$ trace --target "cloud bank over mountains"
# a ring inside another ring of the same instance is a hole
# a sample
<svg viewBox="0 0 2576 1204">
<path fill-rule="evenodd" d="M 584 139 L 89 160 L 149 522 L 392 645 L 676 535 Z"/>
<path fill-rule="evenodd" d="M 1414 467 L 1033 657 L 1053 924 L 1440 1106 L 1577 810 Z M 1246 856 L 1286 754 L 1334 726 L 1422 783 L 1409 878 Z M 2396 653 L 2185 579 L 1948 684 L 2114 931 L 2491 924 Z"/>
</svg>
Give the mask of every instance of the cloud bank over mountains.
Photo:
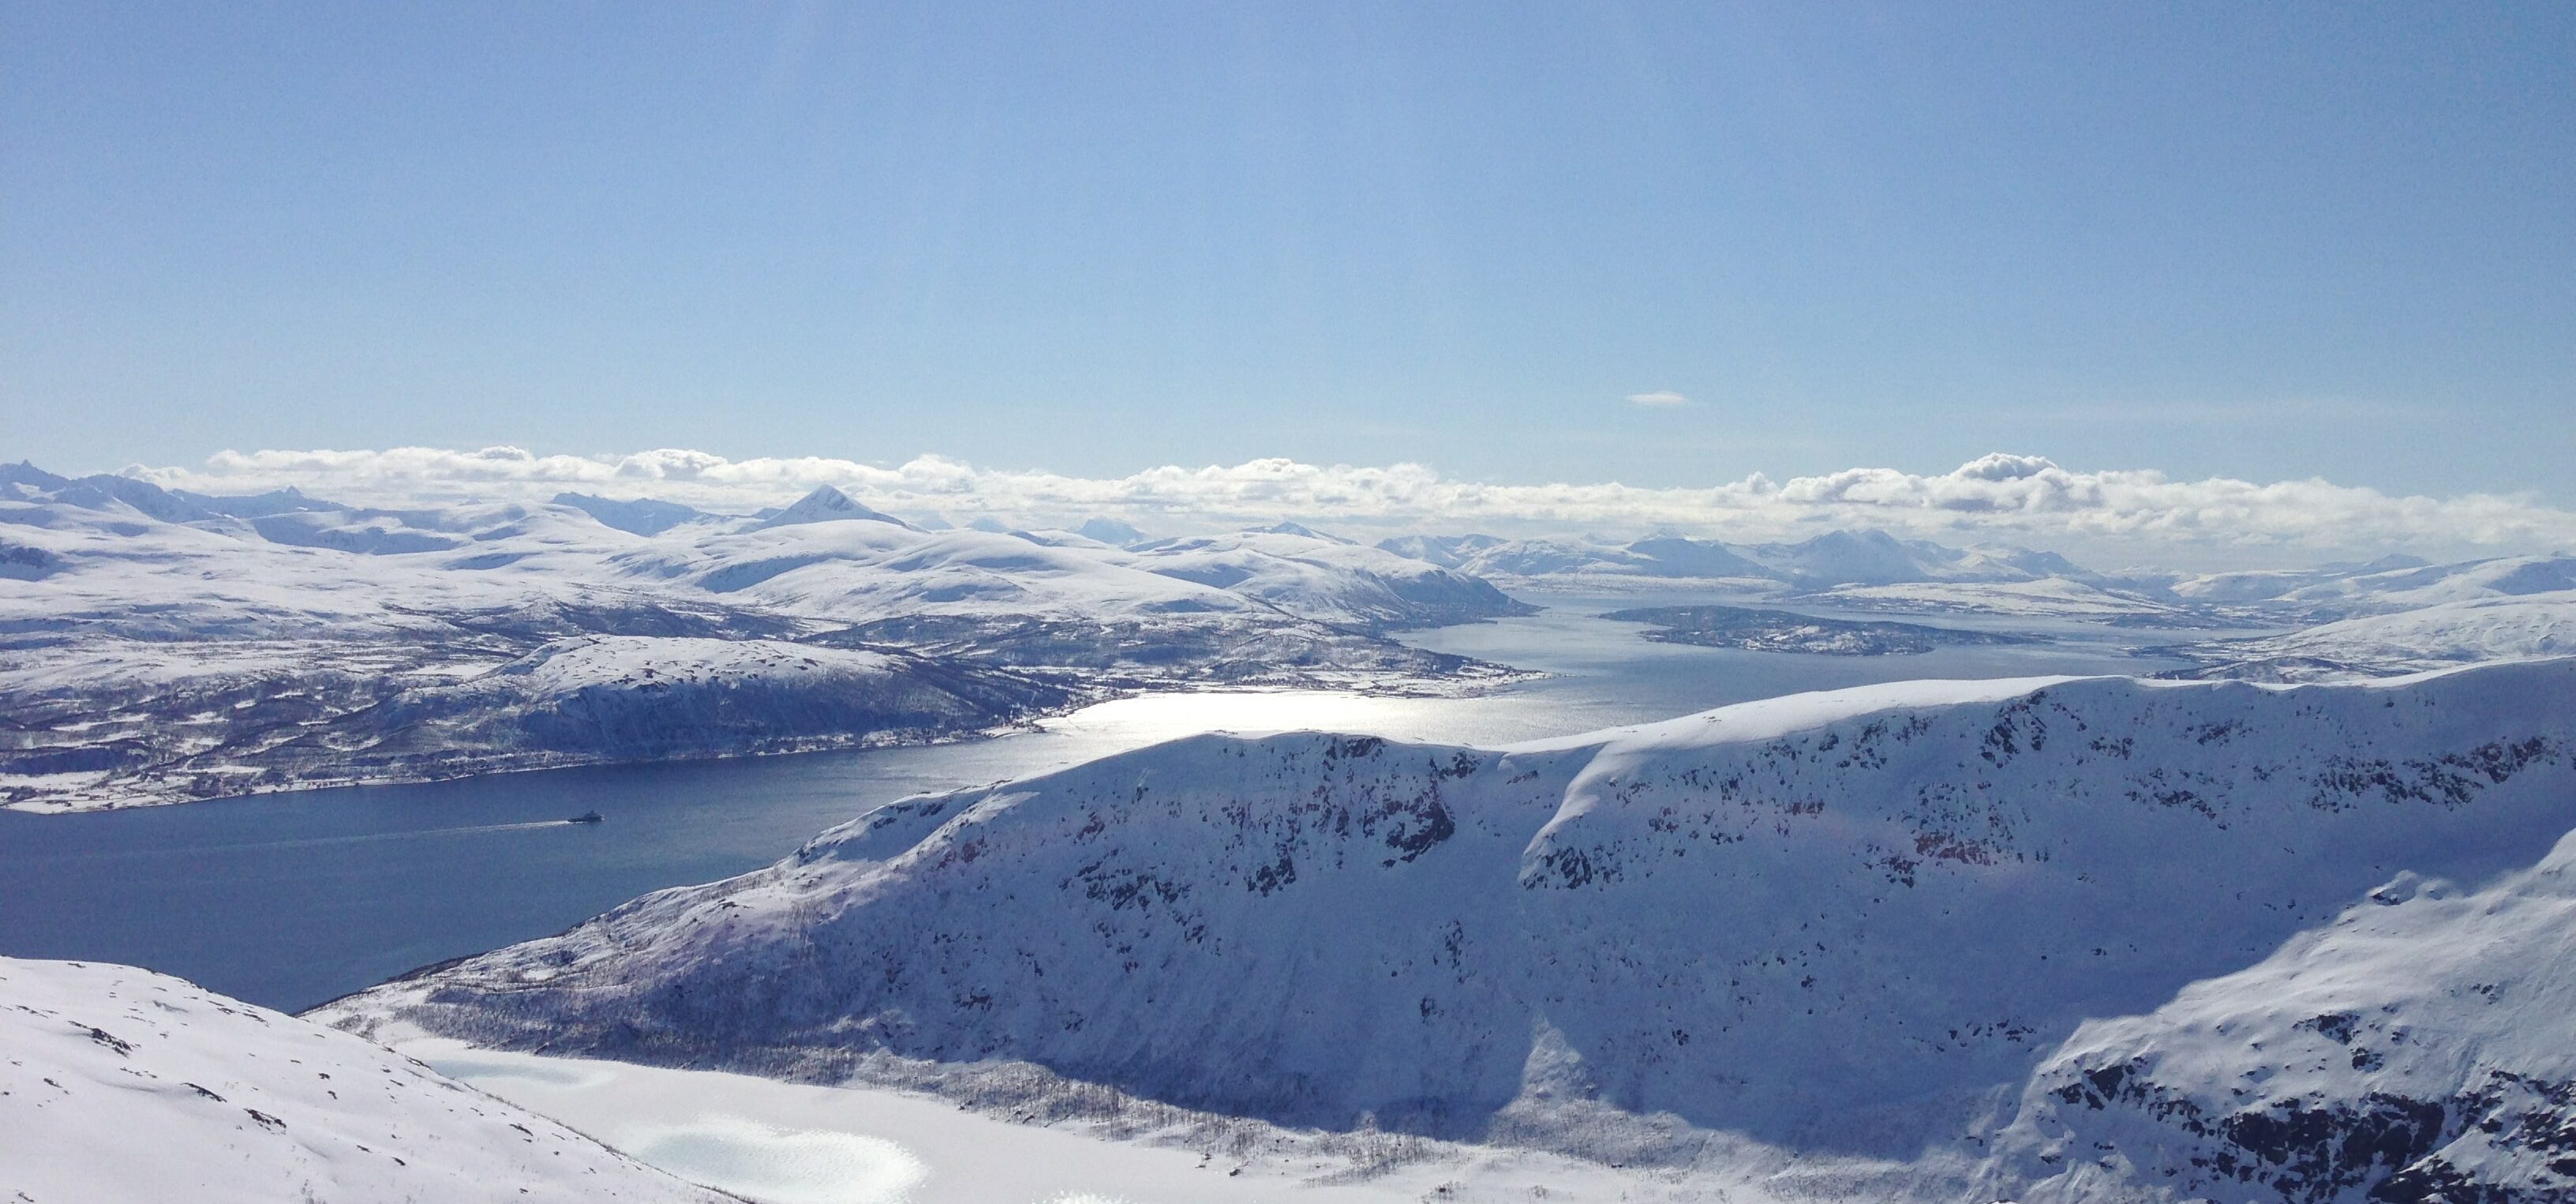
<svg viewBox="0 0 2576 1204">
<path fill-rule="evenodd" d="M 462 451 L 407 446 L 382 450 L 222 451 L 200 468 L 130 466 L 126 475 L 207 493 L 242 493 L 292 486 L 332 500 L 378 505 L 453 500 L 542 501 L 561 490 L 662 498 L 722 512 L 783 505 L 817 485 L 830 484 L 879 509 L 964 523 L 985 517 L 1023 526 L 1068 525 L 1109 515 L 1162 535 L 1292 518 L 1368 531 L 1486 531 L 1507 535 L 1668 530 L 1740 541 L 1803 537 L 1823 530 L 1872 528 L 1948 542 L 2011 542 L 2133 561 L 2230 565 L 2402 551 L 2431 555 L 2534 552 L 2576 548 L 2576 514 L 2527 495 L 2402 496 L 2317 479 L 2264 483 L 2226 478 L 2180 481 L 2153 470 L 2071 470 L 2039 456 L 1993 453 L 1938 475 L 1866 467 L 1777 481 L 1759 473 L 1719 486 L 1647 488 L 1614 483 L 1495 484 L 1446 479 L 1428 465 L 1324 466 L 1276 458 L 1197 468 L 1163 466 L 1112 479 L 990 468 L 927 454 L 890 468 L 823 456 L 733 459 L 695 450 L 659 449 L 622 455 L 541 455 L 509 446 Z"/>
</svg>

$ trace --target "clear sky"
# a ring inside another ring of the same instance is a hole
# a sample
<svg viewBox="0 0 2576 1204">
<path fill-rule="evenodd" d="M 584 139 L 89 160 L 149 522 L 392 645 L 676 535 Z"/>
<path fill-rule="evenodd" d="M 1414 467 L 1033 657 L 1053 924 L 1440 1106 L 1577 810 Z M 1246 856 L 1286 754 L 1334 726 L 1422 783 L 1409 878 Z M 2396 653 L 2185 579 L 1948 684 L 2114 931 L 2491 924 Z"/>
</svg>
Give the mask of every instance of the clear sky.
<svg viewBox="0 0 2576 1204">
<path fill-rule="evenodd" d="M 513 445 L 572 454 L 683 446 L 731 456 L 823 455 L 890 464 L 931 452 L 988 465 L 1094 475 L 1282 456 L 1321 464 L 1427 462 L 1455 480 L 1693 485 L 1874 464 L 1934 473 L 1998 449 L 2084 466 L 2277 480 L 2315 476 L 2402 493 L 2513 489 L 2576 500 L 2576 4 L 1341 5 L 119 4 L 0 1 L 0 454 L 72 471 L 201 461 L 217 449 Z"/>
</svg>

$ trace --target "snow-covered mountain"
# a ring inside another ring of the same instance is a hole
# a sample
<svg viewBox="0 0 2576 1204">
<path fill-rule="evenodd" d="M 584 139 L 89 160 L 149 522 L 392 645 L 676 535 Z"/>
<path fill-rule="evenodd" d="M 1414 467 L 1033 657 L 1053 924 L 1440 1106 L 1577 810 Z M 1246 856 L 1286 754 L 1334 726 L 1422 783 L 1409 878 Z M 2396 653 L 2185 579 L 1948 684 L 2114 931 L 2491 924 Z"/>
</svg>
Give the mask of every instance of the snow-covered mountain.
<svg viewBox="0 0 2576 1204">
<path fill-rule="evenodd" d="M 2216 991 L 2230 1008 L 2287 1016 L 2280 975 L 2331 994 L 2296 966 L 2228 979 L 2339 921 L 2356 900 L 2424 878 L 2479 883 L 2524 867 L 2576 825 L 2576 660 L 2490 666 L 2381 683 L 2290 688 L 2109 678 L 1907 683 L 1757 702 L 1659 724 L 1491 751 L 1319 734 L 1193 738 L 1028 780 L 883 806 L 752 875 L 648 896 L 577 928 L 340 1001 L 320 1016 L 360 1032 L 388 1023 L 488 1044 L 832 1079 L 893 1056 L 948 1063 L 1008 1059 L 1177 1104 L 1301 1125 L 1406 1129 L 1674 1166 L 1877 1159 L 1879 1179 L 1846 1181 L 1847 1194 L 1952 1199 L 2037 1188 L 2090 1198 L 2169 1199 L 2167 1146 L 2124 1150 L 2125 1162 L 2053 1188 L 2069 1157 L 2095 1158 L 2031 1103 L 2097 1049 L 2133 1050 L 2138 1031 L 2087 1022 L 2160 1016 Z M 2498 972 L 2492 1017 L 2470 1026 L 2430 1009 L 2403 1027 L 2411 1059 L 2525 1075 L 2540 1095 L 2573 1090 L 2558 1064 L 2521 1057 L 2576 1014 L 2564 975 Z M 2343 1151 L 2377 1140 L 2335 1118 L 2378 1114 L 2367 1076 L 2311 1079 L 2294 1130 Z M 2347 1199 L 2423 1166 L 2379 1161 L 2348 1177 L 2340 1196 L 2263 1175 L 2229 1189 L 2248 1198 Z M 2218 1082 L 2260 1085 L 2260 1066 L 2221 1061 L 2176 1077 L 2170 1099 Z M 2103 1124 L 2178 1124 L 2153 1094 Z M 2469 1158 L 2449 1165 L 2473 1192 L 2496 1165 Z M 2243 1124 L 2225 1134 L 2258 1160 L 2270 1149 Z"/>
<path fill-rule="evenodd" d="M 472 1089 L 363 1039 L 206 991 L 182 980 L 122 966 L 0 958 L 0 1190 L 28 1204 L 137 1204 L 312 1201 L 622 1201 L 715 1204 L 735 1198 L 689 1184 L 627 1158 L 570 1128 Z"/>
<path fill-rule="evenodd" d="M 1324 537 L 1273 532 L 1133 553 L 1083 538 L 923 530 L 824 488 L 765 518 L 714 516 L 663 503 L 566 495 L 555 504 L 359 509 L 281 493 L 248 499 L 184 496 L 123 477 L 62 478 L 24 464 L 0 467 L 0 803 L 43 810 L 164 801 L 348 779 L 429 777 L 489 766 L 704 756 L 971 732 L 1087 697 L 1207 682 L 1421 681 L 1489 670 L 1387 641 L 1384 631 L 1511 614 L 1519 605 L 1480 580 Z M 583 748 L 563 737 L 586 730 L 603 742 Z"/>
<path fill-rule="evenodd" d="M 1237 592 L 1307 617 L 1368 630 L 1444 625 L 1527 611 L 1490 584 L 1479 578 L 1386 551 L 1320 536 L 1301 528 L 1144 542 L 1133 546 L 1131 563 L 1150 572 Z"/>
<path fill-rule="evenodd" d="M 756 529 L 845 520 L 859 520 L 889 524 L 908 531 L 919 531 L 912 524 L 860 504 L 832 486 L 824 485 L 816 488 L 790 506 L 764 518 L 756 525 Z"/>
</svg>

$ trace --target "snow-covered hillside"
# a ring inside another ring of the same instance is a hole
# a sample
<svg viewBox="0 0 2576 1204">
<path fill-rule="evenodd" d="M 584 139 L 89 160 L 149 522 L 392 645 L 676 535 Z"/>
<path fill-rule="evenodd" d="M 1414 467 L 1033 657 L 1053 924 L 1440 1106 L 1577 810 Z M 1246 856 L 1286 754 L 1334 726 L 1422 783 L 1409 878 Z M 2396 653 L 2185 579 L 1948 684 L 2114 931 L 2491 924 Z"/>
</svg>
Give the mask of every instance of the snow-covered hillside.
<svg viewBox="0 0 2576 1204">
<path fill-rule="evenodd" d="M 0 958 L 0 1192 L 23 1204 L 138 1204 L 312 1201 L 613 1201 L 714 1203 L 734 1197 L 693 1186 L 620 1155 L 576 1131 L 445 1078 L 364 1039 L 208 992 L 179 979 L 121 966 Z"/>
<path fill-rule="evenodd" d="M 2087 1023 L 2050 1057 L 2022 1095 L 2019 1117 L 1996 1138 L 1994 1176 L 2035 1202 L 2091 1200 L 2117 1188 L 2149 1183 L 2175 1199 L 2271 1193 L 2304 1204 L 2341 1200 L 2562 1200 L 2576 1197 L 2576 835 L 2567 836 L 2534 867 L 2477 889 L 2402 871 L 2326 925 L 2303 933 L 2252 968 L 2192 985 L 2152 1014 Z"/>
<path fill-rule="evenodd" d="M 2358 566 L 2340 566 L 2304 572 L 2236 573 L 2178 579 L 2168 587 L 2173 596 L 2187 600 L 2261 604 L 2327 619 L 2387 613 L 2445 603 L 2527 596 L 2576 590 L 2576 557 L 2562 554 L 2498 558 L 2434 565 L 2411 557 L 2397 557 Z"/>
<path fill-rule="evenodd" d="M 921 530 L 824 487 L 765 519 L 709 515 L 662 503 L 566 494 L 553 505 L 361 510 L 285 493 L 245 499 L 182 495 L 124 477 L 61 478 L 24 465 L 0 466 L 0 804 L 39 810 L 166 801 L 352 779 L 399 780 L 505 766 L 733 754 L 974 732 L 1082 698 L 1201 683 L 1419 682 L 1492 671 L 1382 639 L 1385 630 L 1513 614 L 1519 605 L 1478 579 L 1317 536 L 1275 532 L 1133 553 L 1082 538 Z"/>
<path fill-rule="evenodd" d="M 1973 1180 L 2005 1192 L 2044 1178 L 1999 1141 L 2089 1019 L 2154 1014 L 2198 982 L 2242 971 L 2402 872 L 2474 883 L 2520 867 L 2576 826 L 2576 660 L 2485 667 L 2386 683 L 2288 689 L 2111 678 L 1909 683 L 1779 699 L 1631 729 L 1493 751 L 1316 734 L 1195 738 L 1016 783 L 886 805 L 753 875 L 650 895 L 583 926 L 335 1003 L 321 1017 L 363 1031 L 388 1022 L 480 1043 L 832 1079 L 886 1054 L 951 1063 L 1008 1058 L 1173 1103 L 1303 1125 L 1400 1128 L 1686 1167 L 1717 1160 L 1882 1158 L 1887 1176 L 1863 1194 L 1957 1198 Z M 2407 1039 L 2470 1058 L 2488 1030 L 2415 1028 Z M 2162 1191 L 2142 1173 L 2087 1184 L 2096 1197 Z M 2513 995 L 2496 1006 L 2564 1006 L 2556 996 Z"/>
<path fill-rule="evenodd" d="M 2271 681 L 2331 680 L 2403 674 L 2460 664 L 2576 654 L 2576 589 L 2553 592 L 2436 603 L 2421 608 L 2333 621 L 2275 637 L 2197 645 L 2178 650 L 2210 662 L 2192 675 Z"/>
</svg>

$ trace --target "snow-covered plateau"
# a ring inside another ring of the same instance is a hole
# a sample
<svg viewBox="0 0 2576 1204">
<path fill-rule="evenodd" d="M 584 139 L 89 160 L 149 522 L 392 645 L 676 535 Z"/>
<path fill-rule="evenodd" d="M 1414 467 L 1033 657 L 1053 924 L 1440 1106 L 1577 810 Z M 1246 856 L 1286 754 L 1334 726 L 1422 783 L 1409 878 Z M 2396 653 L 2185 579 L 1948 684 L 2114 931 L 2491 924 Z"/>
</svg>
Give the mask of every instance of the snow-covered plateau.
<svg viewBox="0 0 2576 1204">
<path fill-rule="evenodd" d="M 782 511 L 728 518 L 659 502 L 564 495 L 551 504 L 360 510 L 286 491 L 252 497 L 197 496 L 114 475 L 69 480 L 23 464 L 0 467 L 0 804 L 40 812 L 170 802 L 354 781 L 400 781 L 569 764 L 720 756 L 951 738 L 1123 693 L 1221 684 L 1449 689 L 1503 671 L 1393 642 L 1385 632 L 1513 614 L 1527 609 L 1481 580 L 1375 548 L 1286 529 L 1116 547 L 1066 532 L 925 531 L 824 487 Z"/>
<path fill-rule="evenodd" d="M 880 806 L 760 872 L 649 895 L 564 933 L 431 970 L 325 1006 L 313 1018 L 364 1034 L 830 1082 L 904 1083 L 1032 1121 L 1085 1117 L 1118 1100 L 1318 1134 L 1402 1134 L 1573 1157 L 1655 1175 L 1669 1198 L 2512 1200 L 2576 1196 L 2576 984 L 2568 947 L 2576 799 L 2576 659 L 2490 665 L 2359 684 L 2288 686 L 2101 678 L 1906 683 L 1776 699 L 1586 736 L 1486 750 L 1314 733 L 1193 737 L 1026 780 Z"/>
<path fill-rule="evenodd" d="M 736 1197 L 701 1188 L 633 1160 L 564 1125 L 467 1087 L 367 1040 L 202 990 L 182 980 L 122 966 L 0 958 L 0 1189 L 13 1204 L 137 1204 L 317 1201 L 621 1201 L 714 1204 Z"/>
</svg>

